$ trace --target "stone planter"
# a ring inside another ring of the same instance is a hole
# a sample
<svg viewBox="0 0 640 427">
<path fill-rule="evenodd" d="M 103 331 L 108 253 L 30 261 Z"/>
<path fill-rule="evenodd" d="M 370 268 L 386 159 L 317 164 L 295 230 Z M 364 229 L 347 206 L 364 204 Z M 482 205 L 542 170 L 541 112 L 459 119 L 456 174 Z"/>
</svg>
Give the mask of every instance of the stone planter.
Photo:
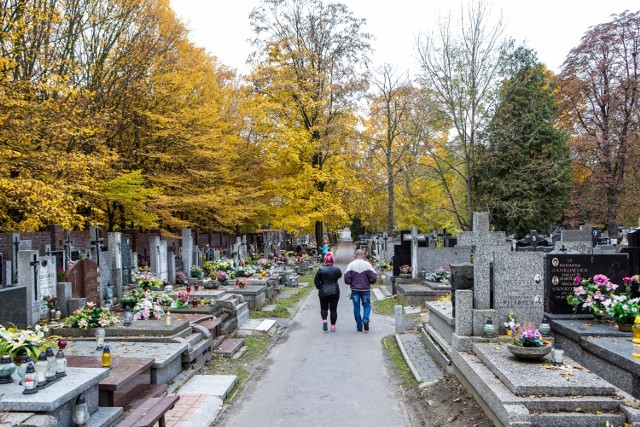
<svg viewBox="0 0 640 427">
<path fill-rule="evenodd" d="M 413 276 L 410 274 L 399 274 L 399 277 L 402 278 L 410 278 Z"/>
<path fill-rule="evenodd" d="M 617 323 L 618 329 L 619 331 L 624 332 L 632 332 L 633 323 Z"/>
<path fill-rule="evenodd" d="M 550 353 L 553 347 L 550 343 L 541 347 L 528 347 L 518 346 L 511 344 L 507 344 L 507 349 L 518 358 L 524 360 L 538 360 L 542 358 L 546 355 Z"/>
</svg>

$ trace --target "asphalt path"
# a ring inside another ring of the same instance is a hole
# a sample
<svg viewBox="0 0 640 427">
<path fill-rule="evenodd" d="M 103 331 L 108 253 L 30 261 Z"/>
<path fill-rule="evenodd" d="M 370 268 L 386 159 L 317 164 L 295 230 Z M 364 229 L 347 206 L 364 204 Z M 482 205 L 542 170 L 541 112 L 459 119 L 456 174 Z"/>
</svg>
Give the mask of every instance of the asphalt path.
<svg viewBox="0 0 640 427">
<path fill-rule="evenodd" d="M 338 307 L 337 332 L 323 332 L 317 290 L 313 290 L 292 319 L 289 327 L 263 362 L 266 369 L 249 383 L 243 396 L 227 410 L 221 425 L 228 427 L 271 426 L 383 426 L 387 427 L 411 425 L 399 388 L 392 380 L 382 338 L 395 332 L 393 318 L 375 315 L 372 311 L 370 332 L 357 332 L 351 300 L 347 298 L 347 285 L 340 279 L 341 295 Z M 335 251 L 336 265 L 344 272 L 348 263 L 353 260 L 353 246 L 348 233 Z"/>
</svg>

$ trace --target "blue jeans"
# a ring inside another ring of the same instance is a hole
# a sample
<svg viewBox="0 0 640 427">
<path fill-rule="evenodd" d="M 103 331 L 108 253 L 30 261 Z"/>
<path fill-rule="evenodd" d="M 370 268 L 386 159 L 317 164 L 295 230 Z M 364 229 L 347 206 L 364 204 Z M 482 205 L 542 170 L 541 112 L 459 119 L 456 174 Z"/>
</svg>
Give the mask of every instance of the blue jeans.
<svg viewBox="0 0 640 427">
<path fill-rule="evenodd" d="M 357 326 L 358 331 L 363 331 L 363 322 L 368 323 L 370 322 L 370 315 L 371 307 L 370 303 L 371 299 L 369 290 L 365 291 L 360 291 L 352 290 L 352 298 L 354 310 L 354 316 Z M 364 309 L 363 315 L 361 316 L 360 306 L 361 302 Z"/>
</svg>

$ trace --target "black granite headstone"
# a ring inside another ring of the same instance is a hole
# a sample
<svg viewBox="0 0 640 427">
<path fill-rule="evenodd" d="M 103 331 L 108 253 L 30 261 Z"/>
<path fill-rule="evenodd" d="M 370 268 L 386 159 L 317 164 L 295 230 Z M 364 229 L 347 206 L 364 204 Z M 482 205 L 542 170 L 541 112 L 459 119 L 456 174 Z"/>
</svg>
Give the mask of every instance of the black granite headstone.
<svg viewBox="0 0 640 427">
<path fill-rule="evenodd" d="M 122 239 L 121 242 L 122 271 L 123 280 L 122 281 L 123 285 L 128 285 L 131 281 L 131 267 L 132 269 L 131 260 L 131 249 L 129 239 Z"/>
<path fill-rule="evenodd" d="M 568 254 L 550 253 L 545 256 L 545 275 L 544 280 L 546 304 L 549 313 L 556 314 L 573 314 L 573 308 L 567 301 L 567 296 L 572 295 L 574 288 L 579 285 L 574 284 L 574 279 L 577 275 L 584 279 L 600 274 L 606 275 L 612 283 L 618 284 L 620 289 L 624 289 L 622 278 L 629 276 L 629 262 L 627 254 Z M 587 314 L 586 310 L 577 314 Z"/>
<path fill-rule="evenodd" d="M 394 254 L 392 259 L 393 267 L 393 276 L 399 276 L 400 272 L 399 267 L 406 264 L 410 266 L 412 262 L 411 255 L 411 240 L 405 240 L 401 237 L 400 244 L 394 245 Z M 400 232 L 400 236 L 403 236 L 406 234 L 411 234 L 411 230 L 404 230 Z"/>
</svg>

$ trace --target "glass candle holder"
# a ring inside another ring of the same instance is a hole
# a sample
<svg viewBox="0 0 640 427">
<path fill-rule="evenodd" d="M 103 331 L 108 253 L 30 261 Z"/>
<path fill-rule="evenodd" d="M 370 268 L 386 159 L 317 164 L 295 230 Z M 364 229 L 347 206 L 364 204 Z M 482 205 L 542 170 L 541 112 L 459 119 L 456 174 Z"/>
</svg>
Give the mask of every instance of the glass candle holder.
<svg viewBox="0 0 640 427">
<path fill-rule="evenodd" d="M 95 333 L 96 341 L 96 350 L 102 350 L 104 347 L 104 342 L 106 333 L 104 329 L 102 328 L 98 328 Z"/>
<path fill-rule="evenodd" d="M 28 362 L 25 372 L 25 376 L 23 382 L 24 387 L 23 394 L 32 394 L 37 393 L 37 376 L 35 368 L 32 362 Z"/>
<path fill-rule="evenodd" d="M 553 361 L 554 365 L 557 366 L 563 366 L 564 351 L 562 346 L 560 342 L 556 342 L 552 353 Z"/>
<path fill-rule="evenodd" d="M 196 308 L 198 305 L 198 300 L 197 298 L 193 298 L 191 302 L 192 304 L 192 308 Z"/>
<path fill-rule="evenodd" d="M 89 412 L 87 403 L 85 398 L 83 394 L 80 394 L 77 399 L 73 415 L 73 420 L 76 426 L 82 426 L 86 425 L 89 419 Z"/>
<path fill-rule="evenodd" d="M 51 347 L 46 349 L 47 364 L 48 362 L 46 373 L 46 382 L 52 382 L 57 379 L 56 370 L 56 357 Z"/>
<path fill-rule="evenodd" d="M 102 353 L 101 362 L 102 367 L 110 367 L 111 365 L 111 353 L 108 345 L 105 345 Z"/>
<path fill-rule="evenodd" d="M 199 289 L 199 284 L 195 283 L 197 284 L 194 284 L 194 291 L 198 291 Z"/>
<path fill-rule="evenodd" d="M 42 351 L 40 354 L 35 365 L 36 375 L 37 380 L 36 387 L 40 388 L 46 385 L 46 375 L 48 366 L 48 362 L 46 352 Z"/>
<path fill-rule="evenodd" d="M 191 292 L 191 287 L 190 285 L 186 285 L 186 292 L 189 293 Z"/>
</svg>

